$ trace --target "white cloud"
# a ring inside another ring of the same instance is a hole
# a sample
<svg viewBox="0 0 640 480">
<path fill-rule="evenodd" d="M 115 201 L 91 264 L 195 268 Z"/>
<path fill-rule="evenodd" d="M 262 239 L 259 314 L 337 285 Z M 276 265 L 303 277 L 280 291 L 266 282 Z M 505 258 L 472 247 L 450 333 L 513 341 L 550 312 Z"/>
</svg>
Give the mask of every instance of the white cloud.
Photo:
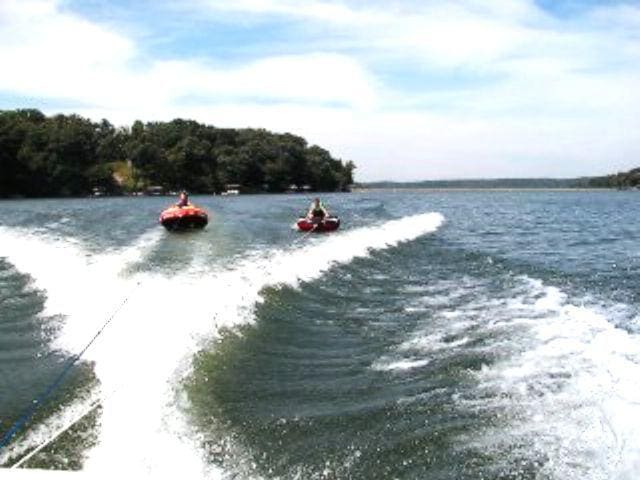
<svg viewBox="0 0 640 480">
<path fill-rule="evenodd" d="M 605 28 L 610 28 L 613 23 L 618 29 L 622 28 L 630 33 L 635 34 L 636 38 L 640 37 L 640 6 L 627 3 L 623 3 L 617 5 L 599 6 L 590 11 L 586 17 L 590 21 L 595 25 Z"/>
<path fill-rule="evenodd" d="M 459 0 L 455 2 L 368 2 L 366 7 L 355 7 L 343 2 L 316 1 L 300 6 L 299 2 L 280 0 L 226 2 L 219 0 L 197 0 L 198 4 L 218 13 L 228 11 L 265 15 L 282 15 L 325 24 L 329 32 L 326 48 L 360 50 L 370 70 L 384 74 L 393 58 L 414 68 L 451 76 L 454 85 L 450 88 L 431 90 L 428 83 L 421 89 L 396 88 L 393 83 L 376 85 L 381 106 L 401 105 L 406 109 L 421 110 L 431 104 L 444 105 L 456 113 L 461 108 L 470 108 L 476 115 L 512 114 L 519 109 L 519 115 L 565 115 L 573 109 L 578 114 L 602 115 L 617 107 L 640 106 L 640 94 L 635 95 L 627 87 L 640 75 L 640 43 L 629 33 L 640 18 L 640 9 L 627 6 L 600 8 L 573 22 L 560 22 L 528 0 L 501 0 L 490 2 L 478 0 Z M 459 73 L 479 77 L 480 81 L 458 92 L 455 82 Z M 482 79 L 495 77 L 489 86 Z M 377 64 L 379 57 L 384 59 L 380 68 Z"/>
<path fill-rule="evenodd" d="M 59 13 L 57 2 L 4 0 L 0 6 L 0 62 L 3 66 L 3 73 L 0 77 L 0 89 L 26 95 L 34 95 L 75 99 L 79 97 L 84 99 L 104 84 L 100 80 L 102 75 L 112 76 L 114 71 L 121 71 L 135 54 L 135 47 L 130 40 L 78 17 Z"/>
<path fill-rule="evenodd" d="M 151 106 L 161 107 L 189 96 L 198 96 L 202 101 L 217 102 L 233 98 L 237 100 L 292 101 L 346 104 L 359 108 L 371 108 L 376 102 L 375 82 L 355 60 L 344 55 L 325 53 L 268 57 L 232 68 L 194 60 L 156 61 L 143 62 L 130 39 L 70 14 L 62 13 L 55 2 L 11 0 L 0 7 L 0 63 L 8 67 L 0 78 L 0 89 L 21 95 L 60 98 L 112 108 L 120 106 L 135 109 Z"/>
<path fill-rule="evenodd" d="M 264 15 L 280 15 L 311 19 L 317 21 L 351 25 L 365 23 L 370 24 L 386 20 L 386 15 L 367 8 L 357 10 L 344 3 L 338 2 L 309 0 L 303 3 L 296 0 L 237 0 L 233 2 L 222 0 L 193 0 L 192 3 L 196 6 L 203 9 L 209 9 L 216 12 L 239 12 L 243 14 Z"/>
<path fill-rule="evenodd" d="M 365 109 L 372 108 L 376 101 L 375 82 L 357 62 L 346 56 L 334 54 L 311 53 L 306 55 L 271 57 L 254 61 L 233 69 L 209 66 L 200 62 L 156 62 L 145 80 L 149 83 L 154 82 L 161 82 L 165 91 L 169 93 L 172 101 L 195 93 L 200 97 L 215 102 L 231 99 L 243 101 L 277 100 L 283 102 L 337 103 Z"/>
</svg>

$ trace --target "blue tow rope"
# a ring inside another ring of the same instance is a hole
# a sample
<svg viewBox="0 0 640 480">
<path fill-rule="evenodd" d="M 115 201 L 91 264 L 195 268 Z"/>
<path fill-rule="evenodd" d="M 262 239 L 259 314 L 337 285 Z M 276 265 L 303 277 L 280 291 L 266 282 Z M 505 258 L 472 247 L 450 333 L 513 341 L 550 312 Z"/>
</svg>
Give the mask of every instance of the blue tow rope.
<svg viewBox="0 0 640 480">
<path fill-rule="evenodd" d="M 42 394 L 32 401 L 32 403 L 5 433 L 0 441 L 0 452 L 8 445 L 16 434 L 34 415 L 40 406 L 44 404 L 60 386 L 67 375 L 88 349 L 102 333 L 128 301 L 131 295 L 140 284 L 139 281 L 134 288 L 106 321 L 92 338 L 80 352 L 71 357 L 61 372 Z"/>
</svg>

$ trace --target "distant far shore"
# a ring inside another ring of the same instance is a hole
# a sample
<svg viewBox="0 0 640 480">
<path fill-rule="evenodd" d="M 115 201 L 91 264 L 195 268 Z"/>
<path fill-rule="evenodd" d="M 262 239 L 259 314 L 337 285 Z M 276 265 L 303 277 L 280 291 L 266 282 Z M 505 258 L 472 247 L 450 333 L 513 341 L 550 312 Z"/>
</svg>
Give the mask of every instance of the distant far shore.
<svg viewBox="0 0 640 480">
<path fill-rule="evenodd" d="M 620 189 L 609 187 L 354 187 L 351 191 L 354 193 L 379 192 L 385 191 L 410 192 L 515 192 L 519 191 L 526 192 L 574 192 L 597 191 L 615 191 Z"/>
<path fill-rule="evenodd" d="M 370 189 L 435 190 L 565 190 L 588 189 L 640 189 L 640 167 L 629 171 L 605 176 L 569 178 L 497 178 L 413 181 L 405 182 L 391 181 L 357 182 L 351 187 L 355 189 Z"/>
</svg>

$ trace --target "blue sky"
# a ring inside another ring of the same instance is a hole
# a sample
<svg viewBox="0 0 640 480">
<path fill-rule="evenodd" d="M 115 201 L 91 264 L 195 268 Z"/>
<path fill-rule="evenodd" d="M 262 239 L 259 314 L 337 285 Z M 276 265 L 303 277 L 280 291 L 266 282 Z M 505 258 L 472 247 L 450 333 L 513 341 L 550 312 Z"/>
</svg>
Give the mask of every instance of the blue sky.
<svg viewBox="0 0 640 480">
<path fill-rule="evenodd" d="M 453 1 L 329 0 L 194 0 L 174 1 L 38 0 L 1 0 L 0 7 L 0 109 L 35 107 L 47 113 L 77 113 L 95 119 L 107 118 L 117 125 L 129 125 L 137 118 L 145 121 L 189 118 L 222 127 L 256 127 L 293 132 L 329 149 L 334 155 L 357 163 L 356 180 L 407 180 L 490 177 L 564 177 L 601 174 L 640 166 L 640 6 L 639 2 L 580 0 L 457 0 Z"/>
</svg>

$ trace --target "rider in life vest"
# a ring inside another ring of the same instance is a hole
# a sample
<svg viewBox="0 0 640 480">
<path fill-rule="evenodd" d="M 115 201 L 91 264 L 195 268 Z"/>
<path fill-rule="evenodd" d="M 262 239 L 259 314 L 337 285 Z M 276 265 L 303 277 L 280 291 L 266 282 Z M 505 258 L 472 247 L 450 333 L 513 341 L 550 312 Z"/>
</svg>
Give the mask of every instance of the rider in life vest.
<svg viewBox="0 0 640 480">
<path fill-rule="evenodd" d="M 308 219 L 314 222 L 321 222 L 326 218 L 330 216 L 327 210 L 321 202 L 319 198 L 315 198 L 311 204 L 308 211 L 307 216 Z"/>
<path fill-rule="evenodd" d="M 186 191 L 182 191 L 181 193 L 180 191 L 178 203 L 176 203 L 176 206 L 180 208 L 185 207 L 190 205 L 188 195 Z"/>
</svg>

